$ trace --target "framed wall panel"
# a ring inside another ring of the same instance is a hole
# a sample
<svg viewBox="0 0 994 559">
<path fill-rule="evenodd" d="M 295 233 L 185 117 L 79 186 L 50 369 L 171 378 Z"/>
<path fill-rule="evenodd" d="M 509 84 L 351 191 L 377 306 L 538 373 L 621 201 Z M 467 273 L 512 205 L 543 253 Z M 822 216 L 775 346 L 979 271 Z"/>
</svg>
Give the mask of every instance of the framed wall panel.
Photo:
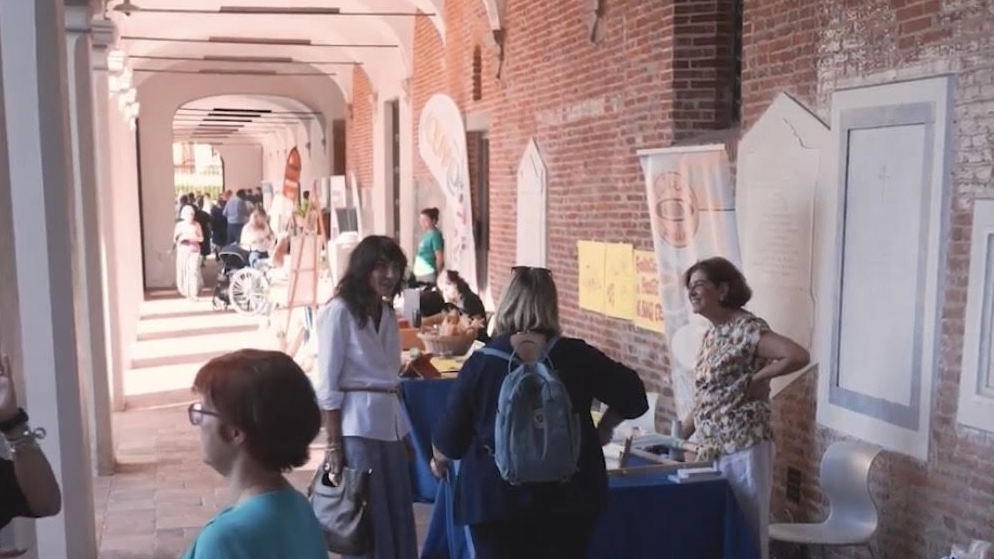
<svg viewBox="0 0 994 559">
<path fill-rule="evenodd" d="M 967 300 L 963 359 L 957 418 L 959 423 L 994 433 L 994 199 L 979 199 L 974 202 L 974 210 L 971 240 L 970 270 Z"/>
<path fill-rule="evenodd" d="M 831 428 L 922 459 L 927 458 L 932 379 L 935 371 L 939 304 L 942 291 L 948 197 L 948 133 L 950 118 L 951 81 L 947 76 L 838 91 L 833 95 L 832 130 L 835 140 L 833 176 L 816 200 L 816 329 L 813 355 L 819 360 L 819 394 L 818 421 Z"/>
</svg>

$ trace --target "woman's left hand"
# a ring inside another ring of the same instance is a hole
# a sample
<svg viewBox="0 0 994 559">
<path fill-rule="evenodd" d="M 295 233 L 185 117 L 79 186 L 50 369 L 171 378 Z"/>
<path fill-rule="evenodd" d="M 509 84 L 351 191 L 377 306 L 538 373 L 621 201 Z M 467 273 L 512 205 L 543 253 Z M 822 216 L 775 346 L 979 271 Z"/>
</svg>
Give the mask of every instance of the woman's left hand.
<svg viewBox="0 0 994 559">
<path fill-rule="evenodd" d="M 770 380 L 756 380 L 754 376 L 752 379 L 751 377 L 747 393 L 752 399 L 760 401 L 768 401 L 770 396 Z"/>
<path fill-rule="evenodd" d="M 430 461 L 429 465 L 432 472 L 437 478 L 442 479 L 447 475 L 449 466 L 449 459 L 442 457 L 433 457 Z"/>
</svg>

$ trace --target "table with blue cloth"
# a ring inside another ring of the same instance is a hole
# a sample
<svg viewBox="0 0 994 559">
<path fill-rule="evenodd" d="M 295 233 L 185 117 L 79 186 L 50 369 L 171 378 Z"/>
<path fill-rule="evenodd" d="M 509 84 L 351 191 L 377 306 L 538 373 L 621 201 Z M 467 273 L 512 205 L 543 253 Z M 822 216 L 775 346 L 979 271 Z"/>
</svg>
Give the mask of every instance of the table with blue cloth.
<svg viewBox="0 0 994 559">
<path fill-rule="evenodd" d="M 758 559 L 758 549 L 727 482 L 723 479 L 680 484 L 671 482 L 665 473 L 645 473 L 611 477 L 609 504 L 599 517 L 590 545 L 589 559 Z M 436 502 L 420 558 L 425 559 L 471 559 L 473 555 L 465 527 L 454 525 L 451 485 L 448 481 L 440 483 L 433 477 L 428 466 L 431 450 L 430 432 L 443 413 L 454 379 L 405 381 L 401 386 L 405 406 L 412 424 L 412 437 L 417 457 L 411 468 L 415 501 Z"/>
<path fill-rule="evenodd" d="M 437 421 L 441 418 L 447 404 L 449 394 L 455 385 L 455 379 L 432 379 L 426 380 L 417 379 L 403 381 L 400 386 L 402 401 L 412 427 L 411 438 L 415 452 L 415 459 L 410 466 L 410 473 L 413 493 L 415 502 L 434 503 L 439 486 L 438 480 L 432 474 L 429 467 L 429 461 L 431 457 L 431 433 Z"/>
</svg>

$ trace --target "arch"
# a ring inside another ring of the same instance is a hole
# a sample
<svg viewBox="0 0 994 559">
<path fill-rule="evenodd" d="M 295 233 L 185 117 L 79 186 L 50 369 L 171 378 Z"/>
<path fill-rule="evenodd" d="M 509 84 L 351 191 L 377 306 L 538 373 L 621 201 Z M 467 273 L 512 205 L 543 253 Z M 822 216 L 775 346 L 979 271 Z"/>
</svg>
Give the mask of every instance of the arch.
<svg viewBox="0 0 994 559">
<path fill-rule="evenodd" d="M 491 31 L 499 30 L 503 28 L 503 18 L 505 2 L 507 0 L 482 0 L 486 11 Z"/>
<path fill-rule="evenodd" d="M 392 42 L 399 46 L 395 49 L 373 49 L 346 47 L 319 49 L 296 46 L 243 45 L 238 47 L 238 54 L 271 56 L 275 53 L 304 60 L 318 51 L 324 56 L 342 57 L 365 64 L 368 73 L 378 76 L 386 71 L 395 76 L 400 69 L 404 76 L 410 75 L 414 44 L 409 17 L 385 16 L 357 16 L 348 18 L 347 25 L 328 25 L 329 21 L 345 16 L 303 17 L 291 15 L 276 15 L 263 18 L 233 15 L 220 15 L 205 17 L 163 14 L 128 17 L 113 11 L 111 16 L 124 35 L 139 36 L 156 36 L 166 22 L 172 22 L 183 29 L 185 37 L 202 38 L 213 36 L 240 36 L 308 38 L 315 42 L 334 43 L 361 43 Z M 445 27 L 442 14 L 444 0 L 341 0 L 335 4 L 345 12 L 411 12 L 434 13 L 429 18 L 445 42 Z M 125 48 L 130 55 L 161 55 L 165 54 L 198 55 L 205 50 L 205 45 L 163 42 L 125 42 Z M 219 9 L 225 0 L 202 0 L 197 7 L 207 10 Z M 293 31 L 281 32 L 273 29 L 287 29 Z"/>
</svg>

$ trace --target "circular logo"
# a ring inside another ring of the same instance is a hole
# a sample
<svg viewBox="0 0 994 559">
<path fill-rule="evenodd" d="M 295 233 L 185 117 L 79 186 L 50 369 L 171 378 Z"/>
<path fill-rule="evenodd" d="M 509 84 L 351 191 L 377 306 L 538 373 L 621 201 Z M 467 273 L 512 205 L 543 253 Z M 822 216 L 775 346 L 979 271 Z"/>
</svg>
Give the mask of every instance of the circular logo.
<svg viewBox="0 0 994 559">
<path fill-rule="evenodd" d="M 679 173 L 667 172 L 656 177 L 653 186 L 656 199 L 655 212 L 659 232 L 667 243 L 677 248 L 685 247 L 696 233 L 699 225 L 698 204 L 694 190 L 687 184 Z"/>
</svg>

